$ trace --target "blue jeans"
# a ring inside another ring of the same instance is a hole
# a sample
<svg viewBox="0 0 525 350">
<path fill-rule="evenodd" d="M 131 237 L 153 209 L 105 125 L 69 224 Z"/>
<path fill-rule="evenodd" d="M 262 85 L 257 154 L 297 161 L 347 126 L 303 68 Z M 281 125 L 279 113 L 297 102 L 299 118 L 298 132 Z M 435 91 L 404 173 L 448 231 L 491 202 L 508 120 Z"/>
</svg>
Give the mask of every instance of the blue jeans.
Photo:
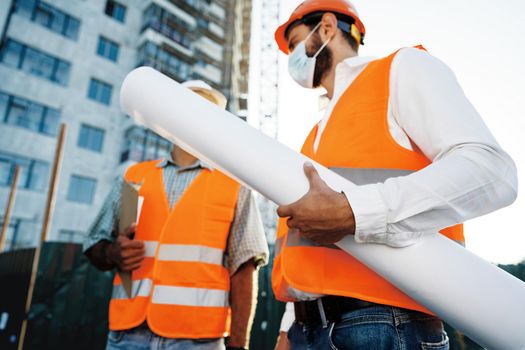
<svg viewBox="0 0 525 350">
<path fill-rule="evenodd" d="M 437 318 L 423 313 L 381 305 L 377 305 L 343 314 L 340 321 L 328 324 L 325 328 L 321 325 L 317 326 L 307 326 L 294 322 L 288 334 L 292 350 L 347 350 L 351 349 L 382 350 L 405 350 L 416 349 L 449 350 L 449 340 L 443 328 L 442 322 Z"/>
<path fill-rule="evenodd" d="M 225 347 L 223 338 L 217 339 L 180 339 L 164 338 L 153 333 L 149 328 L 146 323 L 130 330 L 116 331 L 110 331 L 108 335 L 108 340 L 106 350 L 193 350 L 224 350 Z"/>
</svg>

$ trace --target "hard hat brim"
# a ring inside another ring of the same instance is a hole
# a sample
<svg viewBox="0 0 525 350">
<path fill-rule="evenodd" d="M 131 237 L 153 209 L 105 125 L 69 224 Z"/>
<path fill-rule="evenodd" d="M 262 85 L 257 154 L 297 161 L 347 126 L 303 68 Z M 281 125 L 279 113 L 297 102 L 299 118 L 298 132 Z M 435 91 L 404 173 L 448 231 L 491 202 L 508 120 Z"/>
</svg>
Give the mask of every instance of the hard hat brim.
<svg viewBox="0 0 525 350">
<path fill-rule="evenodd" d="M 289 54 L 288 41 L 285 36 L 286 31 L 289 26 L 290 25 L 298 19 L 294 18 L 290 18 L 288 21 L 278 27 L 275 33 L 275 39 L 279 49 L 284 53 L 287 55 Z"/>
</svg>

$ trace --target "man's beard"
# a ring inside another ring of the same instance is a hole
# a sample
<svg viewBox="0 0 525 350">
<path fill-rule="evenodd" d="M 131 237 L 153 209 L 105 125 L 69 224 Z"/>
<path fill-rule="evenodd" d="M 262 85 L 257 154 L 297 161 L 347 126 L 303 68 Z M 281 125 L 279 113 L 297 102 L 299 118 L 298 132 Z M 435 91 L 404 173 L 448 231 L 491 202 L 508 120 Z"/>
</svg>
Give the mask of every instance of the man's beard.
<svg viewBox="0 0 525 350">
<path fill-rule="evenodd" d="M 330 70 L 333 62 L 333 55 L 330 48 L 326 45 L 316 58 L 316 63 L 314 73 L 313 83 L 313 87 L 316 88 L 321 85 L 321 79 L 325 77 Z M 307 52 L 307 56 L 311 57 L 320 49 L 323 43 L 318 33 L 314 33 L 311 40 L 312 45 Z"/>
</svg>

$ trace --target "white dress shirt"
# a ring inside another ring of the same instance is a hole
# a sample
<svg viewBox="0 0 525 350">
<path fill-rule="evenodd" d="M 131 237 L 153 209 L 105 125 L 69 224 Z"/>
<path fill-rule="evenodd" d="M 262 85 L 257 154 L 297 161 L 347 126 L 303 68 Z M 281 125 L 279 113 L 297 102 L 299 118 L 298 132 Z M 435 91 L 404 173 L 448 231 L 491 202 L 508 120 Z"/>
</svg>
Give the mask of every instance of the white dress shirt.
<svg viewBox="0 0 525 350">
<path fill-rule="evenodd" d="M 390 75 L 390 90 L 388 116 L 389 131 L 398 144 L 412 151 L 416 146 L 433 163 L 424 169 L 406 176 L 389 179 L 383 183 L 349 187 L 344 191 L 353 210 L 356 222 L 356 242 L 380 243 L 395 247 L 409 246 L 421 236 L 490 212 L 511 204 L 517 196 L 517 174 L 514 162 L 500 147 L 477 112 L 467 99 L 451 70 L 442 62 L 424 51 L 412 47 L 399 50 L 392 63 Z M 314 147 L 316 149 L 332 110 L 341 95 L 373 58 L 355 56 L 337 64 L 335 77 L 334 94 L 320 123 Z"/>
<path fill-rule="evenodd" d="M 295 320 L 294 304 L 291 302 L 287 302 L 286 305 L 285 311 L 282 317 L 280 327 L 280 332 L 288 332 L 292 325 Z"/>
</svg>

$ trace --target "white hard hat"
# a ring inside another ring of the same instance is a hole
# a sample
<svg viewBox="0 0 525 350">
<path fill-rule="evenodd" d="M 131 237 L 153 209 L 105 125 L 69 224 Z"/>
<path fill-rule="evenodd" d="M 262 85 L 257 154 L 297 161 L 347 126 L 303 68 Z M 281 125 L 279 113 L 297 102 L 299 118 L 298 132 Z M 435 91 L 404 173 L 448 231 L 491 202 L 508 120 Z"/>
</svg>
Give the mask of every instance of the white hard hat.
<svg viewBox="0 0 525 350">
<path fill-rule="evenodd" d="M 190 80 L 182 83 L 181 85 L 195 92 L 206 96 L 211 98 L 214 102 L 216 104 L 222 108 L 226 108 L 227 100 L 225 96 L 219 91 L 213 88 L 205 82 L 201 80 Z"/>
</svg>

